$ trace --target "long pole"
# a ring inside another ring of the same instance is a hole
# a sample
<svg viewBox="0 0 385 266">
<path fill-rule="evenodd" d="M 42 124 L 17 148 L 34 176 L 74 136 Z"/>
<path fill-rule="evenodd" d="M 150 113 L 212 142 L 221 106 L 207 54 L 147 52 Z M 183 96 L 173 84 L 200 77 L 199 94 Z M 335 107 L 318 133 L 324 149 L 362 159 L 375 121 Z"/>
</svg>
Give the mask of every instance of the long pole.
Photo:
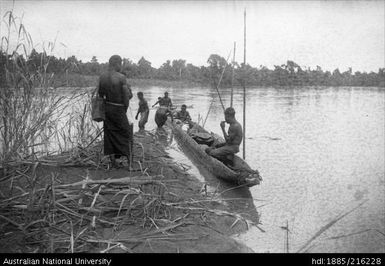
<svg viewBox="0 0 385 266">
<path fill-rule="evenodd" d="M 244 76 L 242 84 L 243 82 L 243 159 L 245 159 L 246 155 L 245 144 L 246 140 L 245 136 L 247 135 L 245 134 L 246 128 L 246 82 L 245 78 L 246 78 L 245 74 L 246 70 L 246 8 L 244 11 L 244 66 L 243 64 L 244 70 Z"/>
<path fill-rule="evenodd" d="M 286 226 L 286 253 L 289 253 L 289 228 L 288 221 L 287 219 Z"/>
<path fill-rule="evenodd" d="M 223 109 L 224 112 L 225 110 L 225 108 L 219 91 L 219 86 L 224 74 L 226 67 L 229 64 L 227 63 L 231 55 L 231 49 L 230 51 L 226 61 L 226 65 L 225 65 L 220 77 L 220 79 L 216 87 L 215 86 L 220 102 Z"/>
<path fill-rule="evenodd" d="M 222 108 L 224 112 L 225 110 L 225 108 L 220 95 L 219 91 L 219 87 L 223 77 L 225 71 L 228 64 L 229 63 L 227 63 L 229 59 L 231 54 L 231 49 L 230 52 L 226 60 L 226 64 L 222 72 L 218 83 L 216 87 L 215 86 Z M 213 102 L 213 99 L 210 104 L 209 109 L 206 115 L 206 117 L 203 123 L 203 127 L 204 127 L 206 122 L 212 106 Z"/>
<path fill-rule="evenodd" d="M 233 88 L 234 72 L 235 59 L 236 47 L 236 42 L 234 42 L 233 58 L 232 65 L 232 73 L 231 88 L 231 96 L 230 107 L 233 107 Z"/>
</svg>

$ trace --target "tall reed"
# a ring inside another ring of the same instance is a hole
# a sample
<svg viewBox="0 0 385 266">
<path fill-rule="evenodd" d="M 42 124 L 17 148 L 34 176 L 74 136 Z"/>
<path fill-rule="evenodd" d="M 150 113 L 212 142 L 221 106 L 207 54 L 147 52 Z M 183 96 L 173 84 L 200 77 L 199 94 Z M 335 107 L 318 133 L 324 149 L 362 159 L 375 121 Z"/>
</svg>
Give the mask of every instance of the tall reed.
<svg viewBox="0 0 385 266">
<path fill-rule="evenodd" d="M 31 36 L 27 31 L 21 19 L 15 16 L 11 10 L 4 14 L 1 28 L 6 30 L 1 32 L 0 56 L 1 60 L 0 73 L 0 156 L 1 167 L 12 161 L 19 161 L 26 158 L 35 159 L 41 152 L 54 144 L 55 148 L 59 147 L 72 148 L 79 144 L 84 145 L 88 140 L 92 139 L 92 135 L 100 130 L 96 124 L 91 122 L 89 106 L 90 93 L 72 93 L 65 95 L 57 92 L 58 88 L 53 87 L 55 74 L 46 72 L 50 62 L 50 58 L 55 48 L 56 40 L 42 45 L 43 51 L 40 55 L 40 62 L 36 66 L 36 60 L 32 60 L 31 56 L 34 49 L 34 44 Z"/>
</svg>

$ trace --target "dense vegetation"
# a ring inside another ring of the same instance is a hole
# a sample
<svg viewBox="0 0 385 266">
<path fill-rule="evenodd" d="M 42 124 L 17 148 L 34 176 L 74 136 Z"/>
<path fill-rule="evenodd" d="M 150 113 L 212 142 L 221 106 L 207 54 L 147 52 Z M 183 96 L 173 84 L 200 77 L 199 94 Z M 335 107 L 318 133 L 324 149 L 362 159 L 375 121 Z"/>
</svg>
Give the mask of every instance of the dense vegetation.
<svg viewBox="0 0 385 266">
<path fill-rule="evenodd" d="M 137 63 L 124 57 L 122 72 L 132 79 L 140 79 L 193 82 L 208 85 L 217 84 L 222 75 L 221 86 L 231 86 L 232 82 L 236 86 L 240 86 L 244 80 L 248 86 L 354 86 L 385 87 L 385 68 L 380 68 L 377 73 L 373 72 L 353 72 L 351 68 L 341 73 L 337 68 L 333 72 L 325 71 L 319 66 L 314 69 L 300 67 L 297 63 L 290 60 L 281 65 L 275 65 L 273 70 L 264 66 L 256 67 L 234 63 L 234 72 L 232 66 L 226 59 L 213 53 L 207 60 L 207 65 L 198 67 L 181 59 L 172 61 L 168 60 L 158 68 L 151 67 L 151 62 L 142 57 Z M 99 63 L 95 56 L 88 62 L 83 62 L 72 56 L 65 59 L 32 50 L 27 59 L 20 54 L 17 59 L 19 65 L 29 70 L 30 73 L 43 72 L 56 75 L 54 86 L 93 86 L 96 79 L 91 77 L 99 75 L 108 68 L 108 63 Z M 11 56 L 0 53 L 0 81 L 3 85 L 6 75 L 4 67 L 6 60 L 12 60 Z"/>
</svg>

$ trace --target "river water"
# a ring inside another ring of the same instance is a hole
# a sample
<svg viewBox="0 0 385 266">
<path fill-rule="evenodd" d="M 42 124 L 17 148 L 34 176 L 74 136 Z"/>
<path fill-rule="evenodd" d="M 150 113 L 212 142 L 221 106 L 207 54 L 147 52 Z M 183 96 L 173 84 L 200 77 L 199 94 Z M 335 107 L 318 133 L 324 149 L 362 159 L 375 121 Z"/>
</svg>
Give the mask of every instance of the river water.
<svg viewBox="0 0 385 266">
<path fill-rule="evenodd" d="M 258 212 L 261 224 L 257 227 L 252 225 L 247 232 L 234 236 L 238 240 L 245 243 L 256 252 L 286 252 L 287 245 L 290 252 L 296 252 L 303 247 L 302 251 L 313 252 L 385 252 L 385 195 L 384 144 L 385 90 L 381 88 L 303 88 L 248 88 L 246 108 L 246 160 L 251 167 L 258 170 L 263 178 L 261 185 L 252 187 L 248 193 L 252 196 L 251 204 L 242 207 L 234 203 L 228 202 L 236 210 L 242 213 Z M 135 116 L 138 104 L 135 92 L 142 90 L 150 106 L 167 90 L 175 105 L 187 104 L 191 117 L 196 121 L 200 116 L 205 118 L 212 102 L 205 128 L 221 135 L 219 124 L 223 119 L 223 112 L 216 90 L 198 87 L 182 88 L 143 87 L 132 89 L 135 96 L 130 105 Z M 217 180 L 204 178 L 201 171 L 194 166 L 178 148 L 173 140 L 169 146 L 169 151 L 176 161 L 192 166 L 190 172 L 203 182 L 207 182 L 212 191 L 223 185 Z M 241 88 L 234 91 L 234 105 L 237 120 L 242 124 L 243 96 Z M 230 89 L 221 89 L 221 96 L 225 106 L 230 106 Z M 145 130 L 154 130 L 156 126 L 154 120 L 155 109 L 151 109 L 149 121 Z M 329 224 L 339 216 L 360 205 L 362 205 L 333 224 Z M 305 245 L 313 236 L 318 236 L 306 246 Z M 289 233 L 281 227 L 289 225 Z M 289 244 L 285 242 L 288 236 Z"/>
</svg>

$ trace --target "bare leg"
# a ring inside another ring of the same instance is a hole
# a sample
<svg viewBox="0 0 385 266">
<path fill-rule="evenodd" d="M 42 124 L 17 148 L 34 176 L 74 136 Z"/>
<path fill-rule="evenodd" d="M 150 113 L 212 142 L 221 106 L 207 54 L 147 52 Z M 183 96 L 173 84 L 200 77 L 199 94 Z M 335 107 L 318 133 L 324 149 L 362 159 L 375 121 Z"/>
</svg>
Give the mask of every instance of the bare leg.
<svg viewBox="0 0 385 266">
<path fill-rule="evenodd" d="M 224 163 L 232 166 L 233 164 L 234 153 L 233 149 L 227 146 L 223 146 L 221 147 L 213 149 L 211 148 L 206 148 L 206 153 L 207 153 L 213 157 Z"/>
<path fill-rule="evenodd" d="M 115 156 L 116 155 L 112 154 L 110 156 L 110 160 L 111 168 L 116 167 L 117 166 Z"/>
</svg>

